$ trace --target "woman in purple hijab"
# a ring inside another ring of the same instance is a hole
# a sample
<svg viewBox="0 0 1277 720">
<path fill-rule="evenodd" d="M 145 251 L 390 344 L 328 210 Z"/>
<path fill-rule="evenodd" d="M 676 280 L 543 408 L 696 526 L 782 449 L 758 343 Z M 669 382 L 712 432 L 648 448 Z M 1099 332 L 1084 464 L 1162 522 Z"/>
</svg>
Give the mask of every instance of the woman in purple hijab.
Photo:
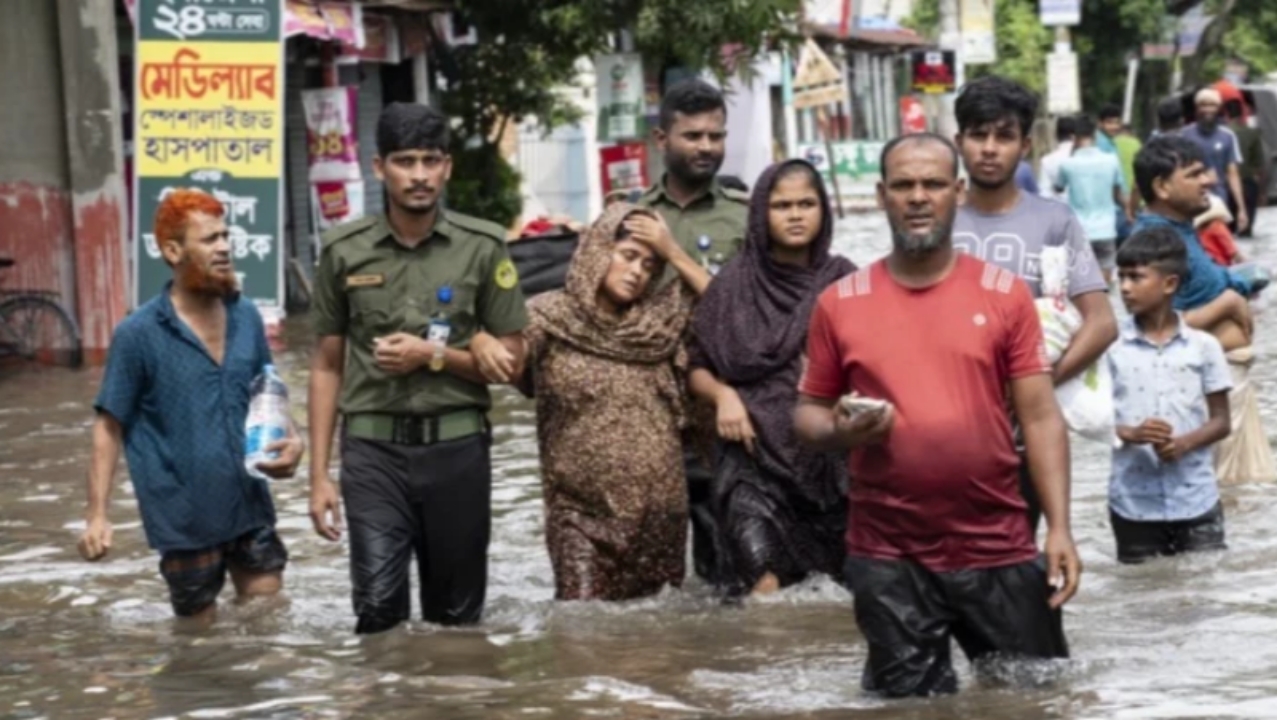
<svg viewBox="0 0 1277 720">
<path fill-rule="evenodd" d="M 809 321 L 816 298 L 824 289 L 855 269 L 850 261 L 830 254 L 833 232 L 829 201 L 822 179 L 809 163 L 792 159 L 765 170 L 754 188 L 744 249 L 715 278 L 693 314 L 690 383 L 693 395 L 715 407 L 717 436 L 713 500 L 719 535 L 720 575 L 729 595 L 769 592 L 819 572 L 839 580 L 844 553 L 847 475 L 844 454 L 812 452 L 796 441 L 792 425 Z"/>
</svg>

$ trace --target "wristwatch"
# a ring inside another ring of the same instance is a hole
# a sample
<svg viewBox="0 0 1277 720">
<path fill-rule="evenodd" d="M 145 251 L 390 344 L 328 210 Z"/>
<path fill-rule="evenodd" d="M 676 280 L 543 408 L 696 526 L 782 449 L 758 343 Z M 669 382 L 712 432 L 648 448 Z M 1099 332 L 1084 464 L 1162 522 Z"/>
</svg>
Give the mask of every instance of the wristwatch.
<svg viewBox="0 0 1277 720">
<path fill-rule="evenodd" d="M 441 372 L 445 369 L 446 361 L 446 345 L 436 340 L 432 342 L 433 348 L 429 368 L 434 372 Z"/>
</svg>

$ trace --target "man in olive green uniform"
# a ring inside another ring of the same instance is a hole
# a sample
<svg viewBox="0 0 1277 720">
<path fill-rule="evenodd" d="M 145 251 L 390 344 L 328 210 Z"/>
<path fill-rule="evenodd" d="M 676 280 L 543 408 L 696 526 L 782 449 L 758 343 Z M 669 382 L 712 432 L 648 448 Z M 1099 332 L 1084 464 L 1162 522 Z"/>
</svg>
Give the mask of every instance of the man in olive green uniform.
<svg viewBox="0 0 1277 720">
<path fill-rule="evenodd" d="M 378 125 L 375 169 L 389 196 L 389 215 L 362 219 L 327 232 L 316 277 L 312 312 L 319 343 L 313 359 L 309 403 L 312 455 L 311 516 L 317 532 L 333 541 L 340 535 L 340 508 L 328 468 L 338 409 L 344 421 L 341 442 L 341 492 L 350 534 L 352 591 L 357 634 L 388 630 L 409 617 L 409 563 L 416 554 L 423 619 L 447 625 L 479 621 L 486 589 L 491 493 L 490 437 L 485 412 L 490 406 L 488 382 L 508 382 L 523 353 L 520 333 L 528 323 L 522 295 L 500 226 L 442 209 L 438 202 L 451 171 L 446 117 L 421 105 L 393 104 L 383 112 Z"/>
<path fill-rule="evenodd" d="M 654 134 L 666 167 L 666 174 L 640 197 L 639 204 L 654 209 L 662 216 L 675 239 L 690 256 L 700 261 L 713 273 L 738 253 L 743 243 L 747 221 L 748 193 L 722 186 L 716 178 L 724 158 L 726 131 L 726 107 L 721 91 L 700 80 L 688 80 L 673 86 L 663 97 L 660 112 L 660 124 Z"/>
<path fill-rule="evenodd" d="M 723 187 L 716 178 L 724 159 L 726 131 L 726 107 L 721 91 L 700 80 L 688 80 L 671 87 L 662 99 L 659 126 L 654 133 L 658 148 L 663 154 L 666 172 L 662 179 L 645 192 L 638 203 L 657 211 L 682 249 L 714 274 L 741 249 L 746 231 L 749 193 Z M 685 440 L 686 473 L 689 491 L 694 567 L 698 576 L 709 581 L 715 581 L 716 554 L 714 550 L 715 527 L 710 500 L 712 473 L 692 447 L 690 437 Z M 666 272 L 667 281 L 677 276 L 671 271 Z"/>
</svg>

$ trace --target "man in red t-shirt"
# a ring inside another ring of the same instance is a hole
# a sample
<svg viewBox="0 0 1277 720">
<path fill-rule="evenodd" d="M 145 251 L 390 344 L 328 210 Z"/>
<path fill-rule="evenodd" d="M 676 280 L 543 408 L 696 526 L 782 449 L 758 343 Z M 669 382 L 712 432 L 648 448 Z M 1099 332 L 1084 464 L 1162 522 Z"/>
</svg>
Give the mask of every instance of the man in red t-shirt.
<svg viewBox="0 0 1277 720">
<path fill-rule="evenodd" d="M 1081 569 L 1069 526 L 1069 454 L 1066 427 L 1056 402 L 1036 309 L 1026 284 L 1012 273 L 953 250 L 951 234 L 960 188 L 956 148 L 939 135 L 919 134 L 897 138 L 884 148 L 879 196 L 894 234 L 890 256 L 843 279 L 820 295 L 812 318 L 795 428 L 801 440 L 818 447 L 851 449 L 851 482 L 846 574 L 855 598 L 856 619 L 870 646 L 863 687 L 894 697 L 957 691 L 950 655 L 951 636 L 974 662 L 992 656 L 1064 658 L 1068 653 L 1058 608 L 1075 593 Z M 1021 421 L 1033 478 L 1049 524 L 1045 561 L 1039 557 L 1026 518 L 1007 402 Z M 889 402 L 888 407 L 850 417 L 838 400 L 849 393 Z"/>
</svg>

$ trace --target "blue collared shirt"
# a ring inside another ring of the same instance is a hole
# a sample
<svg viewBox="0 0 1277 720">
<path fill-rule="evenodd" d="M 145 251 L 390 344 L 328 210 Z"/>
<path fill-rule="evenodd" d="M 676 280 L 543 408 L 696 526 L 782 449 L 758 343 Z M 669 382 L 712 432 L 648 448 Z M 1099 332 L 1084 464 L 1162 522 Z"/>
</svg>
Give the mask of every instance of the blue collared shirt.
<svg viewBox="0 0 1277 720">
<path fill-rule="evenodd" d="M 1113 379 L 1115 417 L 1117 425 L 1134 427 L 1153 417 L 1170 423 L 1176 437 L 1201 428 L 1209 418 L 1206 396 L 1231 389 L 1232 380 L 1222 348 L 1213 336 L 1185 325 L 1181 316 L 1178 332 L 1160 348 L 1145 337 L 1130 315 L 1120 321 L 1120 337 L 1106 355 Z M 1111 511 L 1128 520 L 1155 522 L 1185 520 L 1201 516 L 1211 510 L 1220 499 L 1213 465 L 1213 448 L 1205 447 L 1187 454 L 1175 463 L 1162 463 L 1153 447 L 1145 445 L 1124 445 L 1113 452 L 1109 499 Z"/>
<path fill-rule="evenodd" d="M 1180 287 L 1174 299 L 1174 305 L 1177 310 L 1190 310 L 1205 305 L 1215 299 L 1227 289 L 1231 288 L 1246 297 L 1251 293 L 1250 285 L 1243 279 L 1230 273 L 1224 268 L 1213 261 L 1202 246 L 1195 230 L 1191 223 L 1176 222 L 1155 213 L 1145 213 L 1140 215 L 1131 233 L 1137 233 L 1147 228 L 1158 226 L 1169 226 L 1178 232 L 1186 247 L 1189 272 L 1188 277 L 1181 280 Z"/>
<path fill-rule="evenodd" d="M 149 545 L 161 552 L 210 548 L 276 521 L 272 500 L 266 483 L 251 478 L 245 469 L 244 430 L 252 381 L 271 360 L 261 317 L 251 301 L 238 296 L 226 301 L 227 323 L 223 363 L 218 365 L 189 327 L 177 315 L 170 297 L 171 284 L 128 317 L 115 330 L 95 408 L 114 417 L 123 427 L 126 457 Z"/>
<path fill-rule="evenodd" d="M 1117 147 L 1113 140 L 1104 131 L 1096 131 L 1096 147 L 1107 154 L 1118 155 Z"/>
</svg>

